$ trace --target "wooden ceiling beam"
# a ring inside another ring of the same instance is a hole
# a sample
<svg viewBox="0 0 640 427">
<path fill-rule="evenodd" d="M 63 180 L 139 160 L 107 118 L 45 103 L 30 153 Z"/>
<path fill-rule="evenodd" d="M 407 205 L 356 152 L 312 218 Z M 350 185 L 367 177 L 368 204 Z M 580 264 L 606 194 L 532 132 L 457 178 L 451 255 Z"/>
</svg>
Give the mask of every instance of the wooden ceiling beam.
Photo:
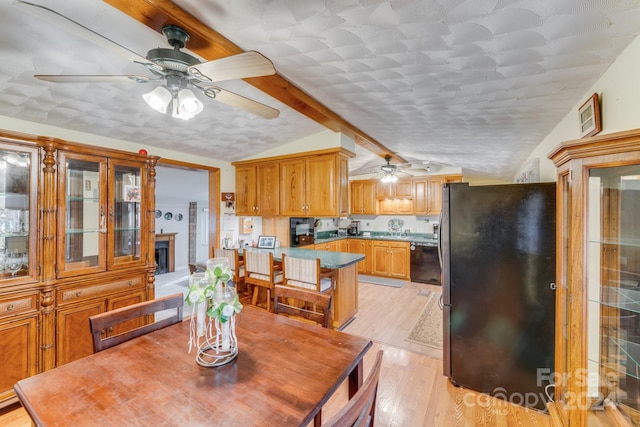
<svg viewBox="0 0 640 427">
<path fill-rule="evenodd" d="M 213 60 L 244 52 L 244 50 L 169 0 L 103 0 L 107 3 L 154 30 L 162 33 L 162 28 L 167 25 L 176 25 L 188 31 L 191 36 L 186 48 L 208 60 Z M 352 138 L 359 145 L 380 156 L 391 155 L 396 162 L 407 163 L 407 161 L 347 121 L 286 79 L 278 74 L 274 75 L 243 79 L 248 83 L 281 102 L 325 127 L 335 132 L 341 132 Z"/>
</svg>

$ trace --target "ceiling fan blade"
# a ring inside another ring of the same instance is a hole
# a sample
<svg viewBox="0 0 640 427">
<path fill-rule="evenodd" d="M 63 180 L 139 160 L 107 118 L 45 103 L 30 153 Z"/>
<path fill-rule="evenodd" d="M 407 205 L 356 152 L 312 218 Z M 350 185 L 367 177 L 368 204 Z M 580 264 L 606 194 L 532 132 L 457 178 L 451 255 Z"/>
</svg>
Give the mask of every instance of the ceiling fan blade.
<svg viewBox="0 0 640 427">
<path fill-rule="evenodd" d="M 240 79 L 275 74 L 275 69 L 271 61 L 259 53 L 254 51 L 250 51 L 239 54 L 206 62 L 192 66 L 187 69 L 188 72 L 201 80 L 215 82 L 236 79 Z"/>
<path fill-rule="evenodd" d="M 267 119 L 273 119 L 279 116 L 279 110 L 221 88 L 216 86 L 209 85 L 201 87 L 206 95 L 220 102 L 243 110 Z"/>
<path fill-rule="evenodd" d="M 34 75 L 35 78 L 45 81 L 57 83 L 82 83 L 105 82 L 129 82 L 134 81 L 140 83 L 144 83 L 152 81 L 158 81 L 163 80 L 162 78 L 152 79 L 146 76 L 134 75 Z"/>
<path fill-rule="evenodd" d="M 57 12 L 44 6 L 21 0 L 15 0 L 14 4 L 29 12 L 37 14 L 59 25 L 68 31 L 80 36 L 97 45 L 111 50 L 116 53 L 134 62 L 139 62 L 144 64 L 151 63 L 146 58 L 113 41 Z"/>
</svg>

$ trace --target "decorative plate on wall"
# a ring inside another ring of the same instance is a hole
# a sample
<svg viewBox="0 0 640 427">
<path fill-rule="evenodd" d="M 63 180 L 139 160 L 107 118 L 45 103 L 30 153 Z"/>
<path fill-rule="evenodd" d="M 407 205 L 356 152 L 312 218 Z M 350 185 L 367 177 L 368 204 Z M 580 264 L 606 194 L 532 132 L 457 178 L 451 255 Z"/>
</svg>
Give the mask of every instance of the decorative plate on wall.
<svg viewBox="0 0 640 427">
<path fill-rule="evenodd" d="M 175 220 L 178 221 L 182 221 L 183 217 L 184 216 L 180 213 L 178 213 L 177 215 L 176 213 Z"/>
<path fill-rule="evenodd" d="M 162 215 L 162 211 L 160 210 L 156 210 L 155 212 L 155 216 L 156 218 L 160 218 Z"/>
<path fill-rule="evenodd" d="M 171 212 L 167 212 L 166 214 L 165 212 L 164 218 L 167 220 L 171 220 L 173 218 L 173 214 Z"/>
</svg>

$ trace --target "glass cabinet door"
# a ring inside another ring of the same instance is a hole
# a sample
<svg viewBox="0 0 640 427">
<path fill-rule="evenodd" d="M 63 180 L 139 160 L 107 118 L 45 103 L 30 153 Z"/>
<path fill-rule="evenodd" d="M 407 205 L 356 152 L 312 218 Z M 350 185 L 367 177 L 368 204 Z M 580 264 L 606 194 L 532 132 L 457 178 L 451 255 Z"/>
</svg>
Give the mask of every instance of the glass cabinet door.
<svg viewBox="0 0 640 427">
<path fill-rule="evenodd" d="M 139 163 L 127 163 L 123 161 L 111 161 L 109 167 L 110 182 L 109 189 L 109 225 L 110 229 L 108 251 L 109 258 L 108 263 L 110 268 L 124 267 L 145 262 L 146 250 L 142 227 L 142 223 L 144 212 L 144 192 L 143 169 Z"/>
<path fill-rule="evenodd" d="M 0 280 L 32 278 L 36 276 L 36 234 L 37 172 L 37 151 L 33 149 L 6 144 L 0 144 Z"/>
<path fill-rule="evenodd" d="M 61 152 L 60 171 L 59 170 L 58 231 L 61 238 L 57 256 L 59 277 L 81 274 L 105 270 L 106 264 L 106 259 L 104 251 L 107 227 L 105 186 L 106 182 L 106 159 L 97 157 Z"/>
<path fill-rule="evenodd" d="M 587 347 L 589 377 L 598 381 L 590 381 L 588 393 L 591 397 L 610 400 L 638 426 L 640 419 L 640 165 L 589 169 L 587 199 L 587 255 L 585 260 L 588 298 L 587 316 L 589 320 Z"/>
</svg>

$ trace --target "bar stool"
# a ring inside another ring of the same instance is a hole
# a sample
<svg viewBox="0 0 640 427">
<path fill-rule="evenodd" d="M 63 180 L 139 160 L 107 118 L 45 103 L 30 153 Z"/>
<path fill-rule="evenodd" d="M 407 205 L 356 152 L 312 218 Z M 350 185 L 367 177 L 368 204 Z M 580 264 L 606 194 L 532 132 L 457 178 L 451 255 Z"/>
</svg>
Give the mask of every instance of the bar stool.
<svg viewBox="0 0 640 427">
<path fill-rule="evenodd" d="M 223 257 L 228 259 L 232 275 L 232 280 L 234 283 L 237 291 L 246 290 L 245 281 L 245 276 L 244 261 L 240 261 L 238 251 L 237 249 L 232 249 L 214 248 L 214 257 Z"/>
<path fill-rule="evenodd" d="M 271 311 L 271 303 L 273 295 L 274 285 L 282 283 L 283 279 L 282 271 L 275 268 L 273 260 L 273 254 L 270 252 L 263 252 L 244 250 L 245 272 L 245 283 L 249 285 L 253 285 L 252 305 L 258 306 L 258 299 L 260 291 L 264 290 L 266 294 L 266 307 L 267 311 Z"/>
</svg>

